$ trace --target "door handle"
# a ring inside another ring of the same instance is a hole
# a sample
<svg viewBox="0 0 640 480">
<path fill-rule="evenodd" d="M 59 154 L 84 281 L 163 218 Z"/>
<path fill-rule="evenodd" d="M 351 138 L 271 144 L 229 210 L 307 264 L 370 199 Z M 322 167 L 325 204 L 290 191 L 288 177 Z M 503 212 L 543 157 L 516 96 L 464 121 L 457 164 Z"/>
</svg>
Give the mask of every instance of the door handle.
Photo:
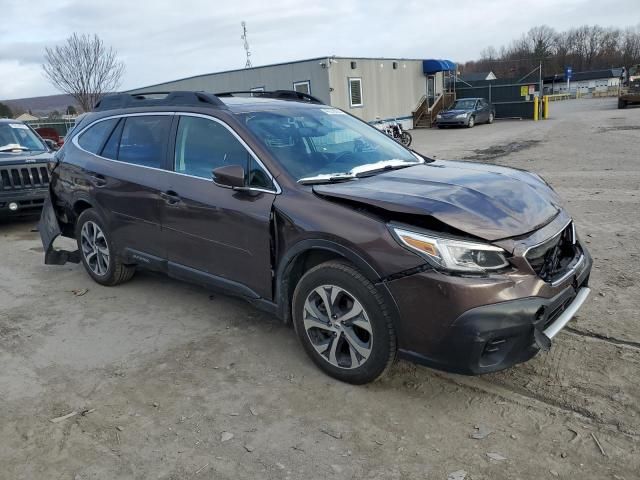
<svg viewBox="0 0 640 480">
<path fill-rule="evenodd" d="M 175 192 L 170 190 L 169 191 L 163 192 L 160 193 L 161 198 L 163 198 L 167 204 L 171 205 L 175 205 L 181 201 L 181 200 L 180 196 Z"/>
<path fill-rule="evenodd" d="M 91 174 L 90 177 L 92 182 L 94 186 L 98 187 L 102 187 L 106 185 L 107 182 L 105 177 L 103 175 L 99 174 Z"/>
</svg>

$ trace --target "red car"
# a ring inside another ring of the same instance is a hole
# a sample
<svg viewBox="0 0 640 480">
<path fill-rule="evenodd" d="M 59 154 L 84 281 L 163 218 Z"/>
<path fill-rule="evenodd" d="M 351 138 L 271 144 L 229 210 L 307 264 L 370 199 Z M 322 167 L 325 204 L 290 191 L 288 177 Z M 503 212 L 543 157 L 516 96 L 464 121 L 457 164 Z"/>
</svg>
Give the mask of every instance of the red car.
<svg viewBox="0 0 640 480">
<path fill-rule="evenodd" d="M 64 139 L 58 133 L 54 128 L 48 127 L 41 127 L 35 129 L 42 139 L 48 139 L 54 142 L 61 148 L 64 143 Z"/>
</svg>

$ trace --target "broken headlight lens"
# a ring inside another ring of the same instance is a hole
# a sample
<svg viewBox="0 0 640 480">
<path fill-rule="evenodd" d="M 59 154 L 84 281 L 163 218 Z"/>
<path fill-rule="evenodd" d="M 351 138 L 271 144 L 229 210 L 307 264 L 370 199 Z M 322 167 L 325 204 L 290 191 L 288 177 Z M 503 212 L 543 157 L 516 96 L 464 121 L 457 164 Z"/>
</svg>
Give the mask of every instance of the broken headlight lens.
<svg viewBox="0 0 640 480">
<path fill-rule="evenodd" d="M 426 235 L 399 228 L 391 227 L 394 235 L 403 246 L 419 254 L 438 267 L 451 271 L 464 272 L 482 272 L 498 270 L 508 266 L 508 262 L 506 258 L 506 253 L 502 248 L 487 244 L 438 237 Z"/>
</svg>

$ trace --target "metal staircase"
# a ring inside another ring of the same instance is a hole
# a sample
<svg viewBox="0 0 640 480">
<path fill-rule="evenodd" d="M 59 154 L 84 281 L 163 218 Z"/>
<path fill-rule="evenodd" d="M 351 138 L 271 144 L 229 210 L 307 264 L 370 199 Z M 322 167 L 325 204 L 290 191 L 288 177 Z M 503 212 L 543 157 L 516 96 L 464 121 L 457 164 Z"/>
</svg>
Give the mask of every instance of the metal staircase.
<svg viewBox="0 0 640 480">
<path fill-rule="evenodd" d="M 450 107 L 455 100 L 455 92 L 446 92 L 437 95 L 433 104 L 429 107 L 428 104 L 426 95 L 422 96 L 416 108 L 412 113 L 413 117 L 413 122 L 414 128 L 431 128 L 434 124 L 438 113 Z"/>
</svg>

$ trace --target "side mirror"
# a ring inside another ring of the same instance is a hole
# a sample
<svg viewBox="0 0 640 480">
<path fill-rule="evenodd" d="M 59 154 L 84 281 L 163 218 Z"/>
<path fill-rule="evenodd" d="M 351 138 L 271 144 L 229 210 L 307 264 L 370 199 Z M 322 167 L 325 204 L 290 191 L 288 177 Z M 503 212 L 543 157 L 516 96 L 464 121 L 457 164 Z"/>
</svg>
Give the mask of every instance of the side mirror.
<svg viewBox="0 0 640 480">
<path fill-rule="evenodd" d="M 228 165 L 226 166 L 218 167 L 212 171 L 212 177 L 215 184 L 224 187 L 240 190 L 245 188 L 245 172 L 243 167 L 239 165 Z"/>
</svg>

